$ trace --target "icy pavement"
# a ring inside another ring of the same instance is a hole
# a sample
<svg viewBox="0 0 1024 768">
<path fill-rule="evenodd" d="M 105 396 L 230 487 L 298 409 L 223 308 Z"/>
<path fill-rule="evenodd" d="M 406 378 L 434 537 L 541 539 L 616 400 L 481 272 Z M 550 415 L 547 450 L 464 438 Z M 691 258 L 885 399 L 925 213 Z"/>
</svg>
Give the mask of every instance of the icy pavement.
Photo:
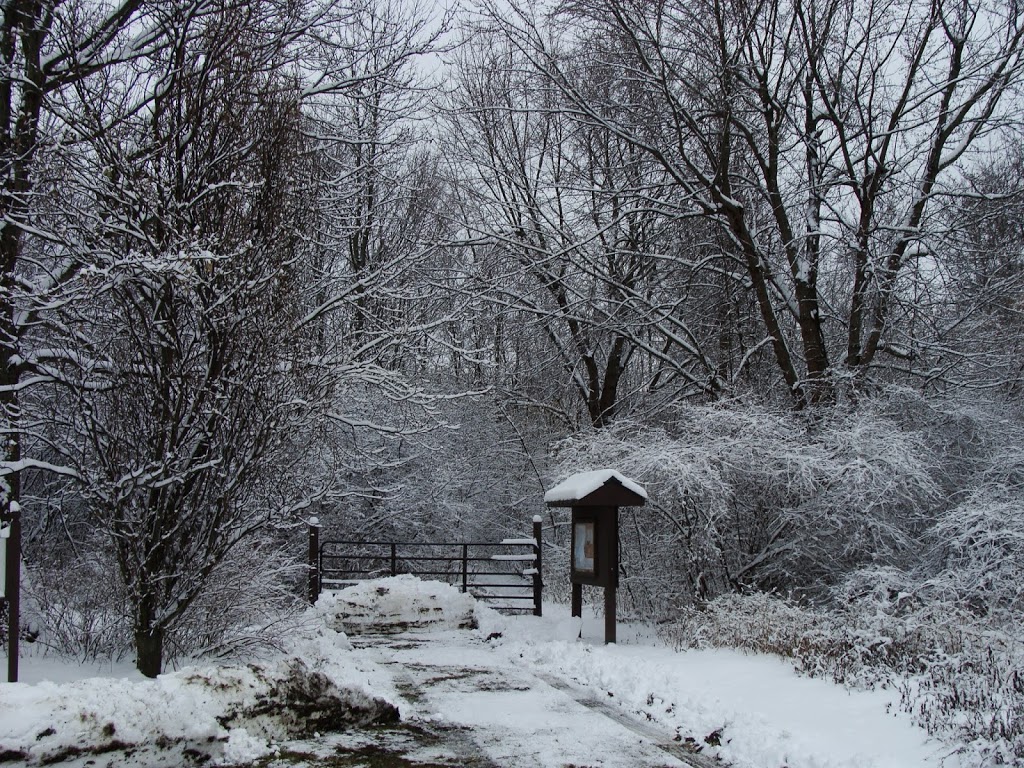
<svg viewBox="0 0 1024 768">
<path fill-rule="evenodd" d="M 691 765 L 681 745 L 671 743 L 671 732 L 643 733 L 643 725 L 626 717 L 612 717 L 586 694 L 555 678 L 542 679 L 530 665 L 502 646 L 500 632 L 490 633 L 480 622 L 502 628 L 506 620 L 449 587 L 401 577 L 363 584 L 322 598 L 318 607 L 328 618 L 329 627 L 345 632 L 354 648 L 353 654 L 361 668 L 377 667 L 390 675 L 403 723 L 419 733 L 446 734 L 447 752 L 432 759 L 453 761 L 452 765 L 476 765 L 506 768 L 674 768 Z"/>
<path fill-rule="evenodd" d="M 404 701 L 398 705 L 404 721 L 429 726 L 438 725 L 459 730 L 477 750 L 476 758 L 503 768 L 563 768 L 567 766 L 600 766 L 604 768 L 673 768 L 697 763 L 681 761 L 594 705 L 588 705 L 586 697 L 575 697 L 568 686 L 551 684 L 534 674 L 525 664 L 514 665 L 481 638 L 479 634 L 464 630 L 422 635 L 407 634 L 396 637 L 362 637 L 354 640 L 357 650 L 376 663 L 394 670 L 396 684 Z"/>
<path fill-rule="evenodd" d="M 458 593 L 406 595 L 409 585 L 385 580 L 377 584 L 389 591 L 378 598 L 369 586 L 344 598 L 362 606 L 357 618 L 340 622 L 366 661 L 393 672 L 411 702 L 397 706 L 419 722 L 465 728 L 486 756 L 500 766 L 602 767 L 725 763 L 733 768 L 957 768 L 967 765 L 952 746 L 933 740 L 898 709 L 899 693 L 893 690 L 852 691 L 824 680 L 801 677 L 781 658 L 723 650 L 676 652 L 661 645 L 648 628 L 620 625 L 618 645 L 604 646 L 597 616 L 583 620 L 570 617 L 566 605 L 545 605 L 545 617 L 501 617 L 477 604 L 473 614 L 481 627 L 475 632 L 453 630 L 467 623 L 469 604 L 460 604 Z M 401 626 L 411 621 L 410 603 L 439 618 L 438 629 L 400 638 L 359 638 L 355 631 L 376 631 L 366 616 L 389 616 Z"/>
</svg>

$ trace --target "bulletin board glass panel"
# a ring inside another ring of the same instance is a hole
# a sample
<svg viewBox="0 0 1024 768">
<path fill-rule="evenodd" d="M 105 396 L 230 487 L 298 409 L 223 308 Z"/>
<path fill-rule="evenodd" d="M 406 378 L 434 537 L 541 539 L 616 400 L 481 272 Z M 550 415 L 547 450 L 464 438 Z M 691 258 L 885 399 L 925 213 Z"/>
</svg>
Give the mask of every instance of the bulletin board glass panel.
<svg viewBox="0 0 1024 768">
<path fill-rule="evenodd" d="M 579 521 L 575 523 L 574 534 L 573 569 L 578 572 L 589 573 L 595 573 L 595 549 L 596 545 L 595 526 L 594 521 Z"/>
</svg>

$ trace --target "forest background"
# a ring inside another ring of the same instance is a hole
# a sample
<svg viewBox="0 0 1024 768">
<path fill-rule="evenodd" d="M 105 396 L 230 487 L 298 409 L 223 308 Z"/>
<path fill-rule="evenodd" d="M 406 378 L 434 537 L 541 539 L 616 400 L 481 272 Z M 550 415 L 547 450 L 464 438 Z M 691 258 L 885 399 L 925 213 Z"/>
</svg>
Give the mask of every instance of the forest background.
<svg viewBox="0 0 1024 768">
<path fill-rule="evenodd" d="M 1019 398 L 1024 380 L 1024 10 L 1009 0 L 570 0 L 545 4 L 488 1 L 447 11 L 389 0 L 7 0 L 0 35 L 0 402 L 2 406 L 4 519 L 21 512 L 30 638 L 82 659 L 134 656 L 145 675 L 186 656 L 235 654 L 273 640 L 301 593 L 302 521 L 314 514 L 337 537 L 484 540 L 523 531 L 551 482 L 573 470 L 612 466 L 646 485 L 653 502 L 623 516 L 622 594 L 626 611 L 658 622 L 679 646 L 727 644 L 784 654 L 804 670 L 854 685 L 897 685 L 919 723 L 997 763 L 1023 760 L 1024 426 Z M 544 512 L 552 563 L 565 561 L 566 520 Z"/>
</svg>

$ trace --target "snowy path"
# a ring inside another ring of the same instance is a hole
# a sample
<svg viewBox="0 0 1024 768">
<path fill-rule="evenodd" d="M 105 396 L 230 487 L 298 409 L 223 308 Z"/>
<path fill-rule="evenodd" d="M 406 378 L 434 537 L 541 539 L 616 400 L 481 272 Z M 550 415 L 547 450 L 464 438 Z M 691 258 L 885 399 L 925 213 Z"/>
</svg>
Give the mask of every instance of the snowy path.
<svg viewBox="0 0 1024 768">
<path fill-rule="evenodd" d="M 480 638 L 479 632 L 447 631 L 418 635 L 352 637 L 359 654 L 393 672 L 396 687 L 402 697 L 403 721 L 441 727 L 461 733 L 480 751 L 475 757 L 502 768 L 562 768 L 566 766 L 600 766 L 604 768 L 669 768 L 713 765 L 711 761 L 688 755 L 664 733 L 603 705 L 590 694 L 552 678 L 543 679 L 524 665 L 517 667 Z"/>
<path fill-rule="evenodd" d="M 98 679 L 96 670 L 63 668 L 46 657 L 26 659 L 26 682 L 0 687 L 0 764 L 15 766 L 57 765 L 67 768 L 177 768 L 187 765 L 255 768 L 713 768 L 975 768 L 957 754 L 957 745 L 935 742 L 896 707 L 899 690 L 851 691 L 824 680 L 799 677 L 783 659 L 721 650 L 674 652 L 641 625 L 621 625 L 619 646 L 602 645 L 598 618 L 573 619 L 565 605 L 545 605 L 545 617 L 501 617 L 447 585 L 397 576 L 325 595 L 305 615 L 282 651 L 264 660 L 187 667 L 152 680 L 129 676 Z"/>
<path fill-rule="evenodd" d="M 564 605 L 545 605 L 545 616 L 500 617 L 478 606 L 461 605 L 459 596 L 397 578 L 338 594 L 337 603 L 322 606 L 336 617 L 366 665 L 390 672 L 404 719 L 433 728 L 455 729 L 469 737 L 491 764 L 507 767 L 600 768 L 691 765 L 742 768 L 962 768 L 955 746 L 936 742 L 898 710 L 898 690 L 852 691 L 825 680 L 800 677 L 784 659 L 723 650 L 676 652 L 661 645 L 648 627 L 621 625 L 619 646 L 603 646 L 595 617 L 573 619 Z M 477 632 L 457 631 L 472 614 L 481 626 Z M 388 630 L 398 627 L 420 633 L 399 638 L 386 637 Z"/>
</svg>

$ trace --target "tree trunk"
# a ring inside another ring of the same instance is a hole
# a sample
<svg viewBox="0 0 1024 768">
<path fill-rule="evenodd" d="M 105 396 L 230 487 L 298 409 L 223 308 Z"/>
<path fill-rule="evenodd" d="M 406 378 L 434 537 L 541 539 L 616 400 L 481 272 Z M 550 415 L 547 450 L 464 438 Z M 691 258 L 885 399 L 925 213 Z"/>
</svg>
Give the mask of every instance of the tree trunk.
<svg viewBox="0 0 1024 768">
<path fill-rule="evenodd" d="M 620 381 L 625 369 L 624 356 L 625 339 L 621 336 L 617 336 L 609 353 L 598 404 L 599 412 L 593 420 L 593 425 L 599 429 L 608 426 L 615 418 L 618 406 L 618 392 Z"/>
<path fill-rule="evenodd" d="M 798 410 L 808 405 L 805 389 L 801 381 L 781 327 L 767 283 L 765 262 L 763 261 L 745 220 L 743 207 L 731 204 L 723 200 L 722 205 L 728 225 L 745 258 L 747 270 L 767 334 L 771 339 L 776 362 L 781 372 L 789 394 Z"/>
<path fill-rule="evenodd" d="M 144 598 L 139 604 L 135 632 L 135 644 L 137 656 L 136 667 L 145 677 L 154 678 L 162 672 L 162 656 L 164 633 L 163 628 L 154 624 L 152 605 L 148 599 Z"/>
</svg>

